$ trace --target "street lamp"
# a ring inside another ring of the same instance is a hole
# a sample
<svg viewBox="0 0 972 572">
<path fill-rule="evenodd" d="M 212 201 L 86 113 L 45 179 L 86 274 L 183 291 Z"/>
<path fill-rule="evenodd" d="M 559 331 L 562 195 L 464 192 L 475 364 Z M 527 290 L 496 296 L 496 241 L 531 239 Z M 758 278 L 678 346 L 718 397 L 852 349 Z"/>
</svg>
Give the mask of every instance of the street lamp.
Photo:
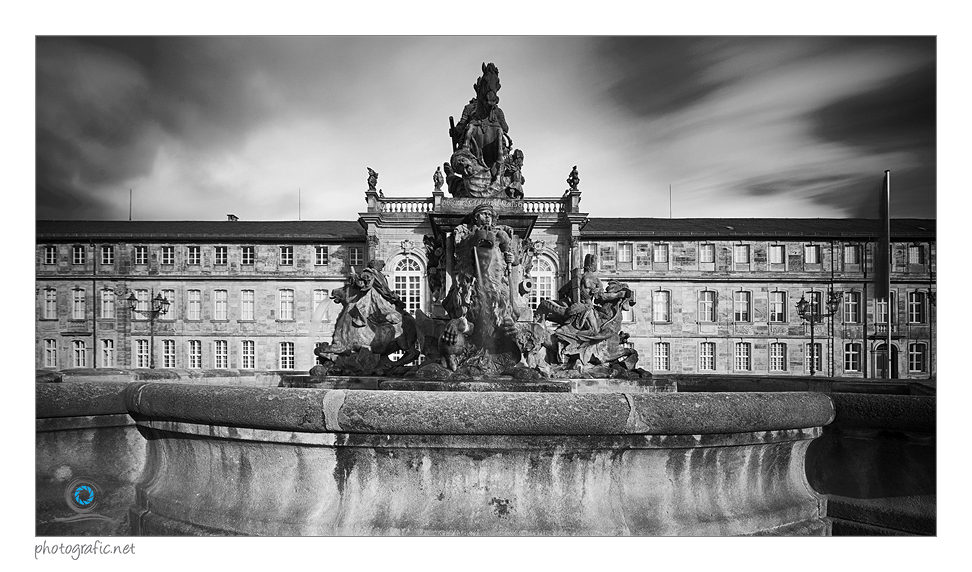
<svg viewBox="0 0 972 572">
<path fill-rule="evenodd" d="M 131 312 L 139 314 L 148 317 L 150 321 L 150 368 L 155 369 L 154 336 L 154 326 L 156 317 L 167 313 L 170 303 L 164 296 L 160 293 L 150 300 L 151 303 L 149 309 L 145 310 L 138 309 L 139 300 L 133 291 L 127 299 Z"/>
<path fill-rule="evenodd" d="M 810 375 L 814 376 L 816 358 L 814 325 L 824 319 L 829 318 L 835 315 L 838 309 L 840 302 L 840 295 L 831 289 L 828 291 L 828 298 L 826 303 L 827 313 L 821 313 L 819 305 L 815 305 L 807 301 L 804 295 L 801 295 L 801 299 L 797 302 L 796 306 L 800 317 L 810 322 L 811 342 L 810 353 Z"/>
</svg>

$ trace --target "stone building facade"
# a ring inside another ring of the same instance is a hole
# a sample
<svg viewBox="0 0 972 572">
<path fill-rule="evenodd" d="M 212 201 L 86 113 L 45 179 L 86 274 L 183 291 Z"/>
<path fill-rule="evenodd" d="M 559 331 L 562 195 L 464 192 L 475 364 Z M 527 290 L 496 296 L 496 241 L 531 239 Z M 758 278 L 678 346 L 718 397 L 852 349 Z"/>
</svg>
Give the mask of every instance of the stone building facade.
<svg viewBox="0 0 972 572">
<path fill-rule="evenodd" d="M 338 308 L 326 296 L 371 259 L 384 259 L 389 285 L 403 297 L 409 311 L 441 316 L 443 311 L 428 286 L 428 255 L 423 241 L 437 218 L 465 210 L 477 199 L 451 199 L 439 191 L 422 198 L 384 197 L 369 189 L 359 221 L 219 222 L 41 221 L 37 222 L 37 294 L 36 359 L 37 369 L 158 367 L 184 369 L 308 370 L 314 363 L 313 348 L 317 341 L 329 341 Z M 825 301 L 831 288 L 842 299 L 836 315 L 813 326 L 818 375 L 865 378 L 883 377 L 887 303 L 872 299 L 876 222 L 858 219 L 695 219 L 595 218 L 580 210 L 581 191 L 571 190 L 560 197 L 511 200 L 499 218 L 514 216 L 533 241 L 543 241 L 532 270 L 533 301 L 555 296 L 587 254 L 597 254 L 601 279 L 625 281 L 636 293 L 636 304 L 624 318 L 628 341 L 640 354 L 640 366 L 656 374 L 690 373 L 808 375 L 811 328 L 796 312 L 797 300 Z M 935 220 L 897 219 L 892 221 L 892 378 L 929 378 L 935 372 Z M 153 322 L 128 310 L 126 299 L 133 293 L 143 302 L 161 292 L 171 303 L 169 311 Z"/>
</svg>

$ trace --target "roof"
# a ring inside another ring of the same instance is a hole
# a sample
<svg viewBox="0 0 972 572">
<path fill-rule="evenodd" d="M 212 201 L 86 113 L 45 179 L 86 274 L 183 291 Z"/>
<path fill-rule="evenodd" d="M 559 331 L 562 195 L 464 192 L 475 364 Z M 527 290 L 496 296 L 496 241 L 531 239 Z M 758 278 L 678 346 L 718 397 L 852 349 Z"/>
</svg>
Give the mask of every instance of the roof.
<svg viewBox="0 0 972 572">
<path fill-rule="evenodd" d="M 806 218 L 633 218 L 591 218 L 580 229 L 581 238 L 645 237 L 696 237 L 719 238 L 771 237 L 790 238 L 803 237 L 844 239 L 851 238 L 877 238 L 880 221 L 869 219 Z M 936 219 L 891 219 L 891 236 L 897 239 L 935 239 Z"/>
<path fill-rule="evenodd" d="M 108 221 L 36 221 L 37 240 L 64 239 L 104 240 L 110 239 L 149 240 L 154 239 L 179 240 L 275 241 L 279 240 L 346 241 L 364 241 L 365 231 L 358 221 Z"/>
</svg>

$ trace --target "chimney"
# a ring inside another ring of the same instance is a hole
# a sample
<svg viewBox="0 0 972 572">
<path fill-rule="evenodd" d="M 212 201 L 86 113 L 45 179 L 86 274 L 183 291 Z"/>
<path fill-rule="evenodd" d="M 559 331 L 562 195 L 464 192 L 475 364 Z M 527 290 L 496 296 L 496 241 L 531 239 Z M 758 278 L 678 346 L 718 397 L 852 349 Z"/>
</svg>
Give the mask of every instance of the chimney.
<svg viewBox="0 0 972 572">
<path fill-rule="evenodd" d="M 227 220 L 230 221 L 238 221 L 239 219 L 236 215 L 232 214 L 227 214 Z"/>
</svg>

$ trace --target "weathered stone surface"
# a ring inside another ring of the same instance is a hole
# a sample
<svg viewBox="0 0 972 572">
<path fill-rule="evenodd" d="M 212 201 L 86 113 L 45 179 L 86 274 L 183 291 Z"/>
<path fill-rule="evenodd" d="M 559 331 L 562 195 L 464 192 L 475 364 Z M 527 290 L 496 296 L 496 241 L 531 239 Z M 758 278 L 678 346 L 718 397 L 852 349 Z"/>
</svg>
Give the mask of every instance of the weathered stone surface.
<svg viewBox="0 0 972 572">
<path fill-rule="evenodd" d="M 506 380 L 484 381 L 443 381 L 421 380 L 387 380 L 379 383 L 379 389 L 384 390 L 415 391 L 485 392 L 553 392 L 562 393 L 572 391 L 569 383 L 561 381 L 514 381 Z"/>
<path fill-rule="evenodd" d="M 821 426 L 830 423 L 834 417 L 833 405 L 827 395 L 811 393 L 748 393 L 744 394 L 722 393 L 694 393 L 652 394 L 632 394 L 633 411 L 631 420 L 626 429 L 631 432 L 686 434 L 730 433 Z"/>
<path fill-rule="evenodd" d="M 36 418 L 83 416 L 127 413 L 124 397 L 124 392 L 128 384 L 112 382 L 72 382 L 52 384 L 35 384 Z"/>
<path fill-rule="evenodd" d="M 920 396 L 852 394 L 837 393 L 831 395 L 837 410 L 835 425 L 850 425 L 861 428 L 865 427 L 925 432 L 934 432 L 936 424 L 936 398 Z"/>
<path fill-rule="evenodd" d="M 877 527 L 884 530 L 886 534 L 935 535 L 937 530 L 936 519 L 936 495 L 907 496 L 880 498 L 854 498 L 828 495 L 828 515 L 845 522 L 862 524 L 866 526 Z M 856 535 L 871 535 L 875 532 L 866 529 L 850 533 Z"/>
<path fill-rule="evenodd" d="M 196 422 L 251 427 L 276 428 L 309 431 L 320 431 L 324 429 L 321 407 L 322 391 L 310 389 L 256 388 L 185 385 L 178 384 L 135 383 L 128 386 L 126 393 L 127 408 L 131 413 L 148 417 L 183 420 Z"/>
<path fill-rule="evenodd" d="M 346 392 L 338 421 L 342 432 L 458 434 L 609 434 L 622 433 L 629 413 L 628 401 L 620 394 L 509 393 L 491 392 L 474 394 L 458 393 L 383 391 Z"/>
<path fill-rule="evenodd" d="M 153 456 L 180 470 L 166 470 L 142 481 L 132 520 L 134 534 L 372 535 L 662 535 L 827 534 L 826 501 L 807 488 L 802 475 L 802 450 L 815 433 L 781 431 L 733 436 L 716 436 L 703 447 L 691 436 L 614 436 L 398 435 L 339 435 L 315 444 L 282 431 L 236 437 L 229 428 L 192 427 L 170 422 L 141 422 L 152 436 Z"/>
</svg>

